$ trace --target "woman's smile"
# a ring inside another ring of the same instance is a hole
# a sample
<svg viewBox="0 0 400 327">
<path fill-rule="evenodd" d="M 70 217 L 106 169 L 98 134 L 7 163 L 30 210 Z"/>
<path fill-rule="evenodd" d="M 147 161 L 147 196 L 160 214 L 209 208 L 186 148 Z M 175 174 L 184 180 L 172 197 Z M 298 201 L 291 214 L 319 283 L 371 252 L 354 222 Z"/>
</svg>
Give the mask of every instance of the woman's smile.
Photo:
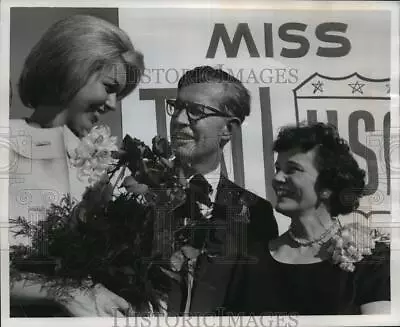
<svg viewBox="0 0 400 327">
<path fill-rule="evenodd" d="M 296 192 L 295 191 L 290 189 L 291 188 L 279 186 L 274 188 L 277 196 L 279 197 L 277 198 L 293 198 L 296 196 Z"/>
</svg>

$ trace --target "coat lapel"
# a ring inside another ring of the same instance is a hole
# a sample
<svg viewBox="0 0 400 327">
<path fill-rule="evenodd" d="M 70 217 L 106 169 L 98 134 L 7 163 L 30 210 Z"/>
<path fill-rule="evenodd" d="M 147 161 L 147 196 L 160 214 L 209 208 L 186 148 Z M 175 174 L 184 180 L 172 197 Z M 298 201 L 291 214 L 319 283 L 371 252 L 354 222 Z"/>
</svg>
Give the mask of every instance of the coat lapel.
<svg viewBox="0 0 400 327">
<path fill-rule="evenodd" d="M 63 131 L 64 147 L 66 154 L 65 156 L 67 161 L 68 176 L 69 182 L 69 189 L 72 199 L 74 200 L 80 201 L 85 190 L 87 186 L 86 179 L 79 179 L 78 171 L 71 163 L 69 159 L 69 155 L 78 147 L 80 141 L 78 137 L 74 134 L 72 132 L 67 126 L 64 126 Z"/>
<path fill-rule="evenodd" d="M 50 128 L 38 128 L 30 126 L 24 119 L 14 119 L 10 121 L 10 128 L 11 140 L 10 145 L 13 151 L 21 156 L 32 160 L 51 159 L 60 159 L 65 157 L 65 153 L 62 135 L 62 127 Z"/>
<path fill-rule="evenodd" d="M 14 120 L 10 120 L 11 135 L 18 135 L 24 137 L 12 137 L 16 141 L 11 142 L 11 148 L 19 155 L 26 158 L 45 162 L 45 160 L 53 160 L 57 161 L 59 165 L 66 165 L 65 173 L 68 174 L 68 184 L 65 190 L 75 199 L 80 200 L 83 193 L 86 187 L 86 183 L 77 178 L 77 171 L 70 163 L 67 153 L 74 150 L 78 145 L 80 141 L 66 125 L 52 128 L 36 128 L 31 126 L 23 119 L 18 119 Z M 54 176 L 55 180 L 59 176 Z"/>
</svg>

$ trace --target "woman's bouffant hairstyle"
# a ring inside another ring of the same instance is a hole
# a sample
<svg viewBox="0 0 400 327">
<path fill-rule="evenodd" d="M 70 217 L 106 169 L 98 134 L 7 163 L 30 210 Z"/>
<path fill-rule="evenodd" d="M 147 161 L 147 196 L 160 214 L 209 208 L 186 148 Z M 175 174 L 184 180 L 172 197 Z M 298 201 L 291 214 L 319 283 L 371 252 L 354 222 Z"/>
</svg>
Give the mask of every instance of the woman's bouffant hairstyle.
<svg viewBox="0 0 400 327">
<path fill-rule="evenodd" d="M 39 105 L 66 105 L 86 83 L 91 76 L 105 68 L 110 68 L 114 65 L 123 64 L 126 68 L 127 85 L 118 95 L 119 99 L 125 97 L 136 87 L 139 82 L 144 69 L 143 57 L 141 53 L 135 50 L 127 34 L 116 26 L 102 19 L 93 16 L 83 15 L 75 15 L 61 20 L 52 25 L 33 48 L 26 59 L 19 81 L 19 94 L 24 105 L 31 108 L 35 108 Z"/>
<path fill-rule="evenodd" d="M 307 124 L 303 123 L 296 126 L 288 126 L 281 129 L 272 149 L 278 153 L 294 149 L 299 149 L 303 152 L 307 152 L 312 149 L 316 149 L 315 161 L 314 163 L 319 173 L 316 184 L 316 190 L 317 194 L 324 189 L 328 189 L 332 192 L 328 200 L 328 209 L 331 215 L 335 217 L 340 214 L 347 214 L 355 210 L 359 207 L 359 200 L 364 195 L 365 187 L 365 171 L 361 169 L 351 153 L 347 142 L 339 136 L 338 132 L 335 126 L 323 123 L 317 123 Z"/>
<path fill-rule="evenodd" d="M 250 113 L 250 95 L 248 91 L 244 86 L 240 80 L 220 69 L 215 69 L 210 66 L 199 66 L 185 73 L 178 82 L 178 91 L 187 86 L 198 83 L 220 83 L 224 87 L 224 91 L 221 95 L 221 100 L 220 107 L 229 109 L 229 113 L 240 119 L 241 123 Z"/>
</svg>

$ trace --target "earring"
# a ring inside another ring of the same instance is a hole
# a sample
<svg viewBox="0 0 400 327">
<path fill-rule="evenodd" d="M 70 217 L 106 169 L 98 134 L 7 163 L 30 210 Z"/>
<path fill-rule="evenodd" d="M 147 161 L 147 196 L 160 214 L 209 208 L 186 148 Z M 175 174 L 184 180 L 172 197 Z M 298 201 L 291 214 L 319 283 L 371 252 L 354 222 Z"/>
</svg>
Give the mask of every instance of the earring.
<svg viewBox="0 0 400 327">
<path fill-rule="evenodd" d="M 329 192 L 327 191 L 322 191 L 320 195 L 322 199 L 326 199 L 325 200 L 329 198 Z"/>
</svg>

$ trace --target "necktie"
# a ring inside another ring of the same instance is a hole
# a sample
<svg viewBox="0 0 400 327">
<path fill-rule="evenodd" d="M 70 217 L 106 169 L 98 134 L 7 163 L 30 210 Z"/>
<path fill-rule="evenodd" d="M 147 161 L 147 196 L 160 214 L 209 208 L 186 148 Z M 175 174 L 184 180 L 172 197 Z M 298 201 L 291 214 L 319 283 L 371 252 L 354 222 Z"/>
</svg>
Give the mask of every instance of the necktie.
<svg viewBox="0 0 400 327">
<path fill-rule="evenodd" d="M 204 176 L 200 174 L 196 174 L 190 179 L 189 184 L 189 195 L 191 200 L 197 202 L 204 204 L 208 206 L 211 206 L 210 194 L 211 194 L 213 190 L 212 187 L 204 177 Z"/>
</svg>

